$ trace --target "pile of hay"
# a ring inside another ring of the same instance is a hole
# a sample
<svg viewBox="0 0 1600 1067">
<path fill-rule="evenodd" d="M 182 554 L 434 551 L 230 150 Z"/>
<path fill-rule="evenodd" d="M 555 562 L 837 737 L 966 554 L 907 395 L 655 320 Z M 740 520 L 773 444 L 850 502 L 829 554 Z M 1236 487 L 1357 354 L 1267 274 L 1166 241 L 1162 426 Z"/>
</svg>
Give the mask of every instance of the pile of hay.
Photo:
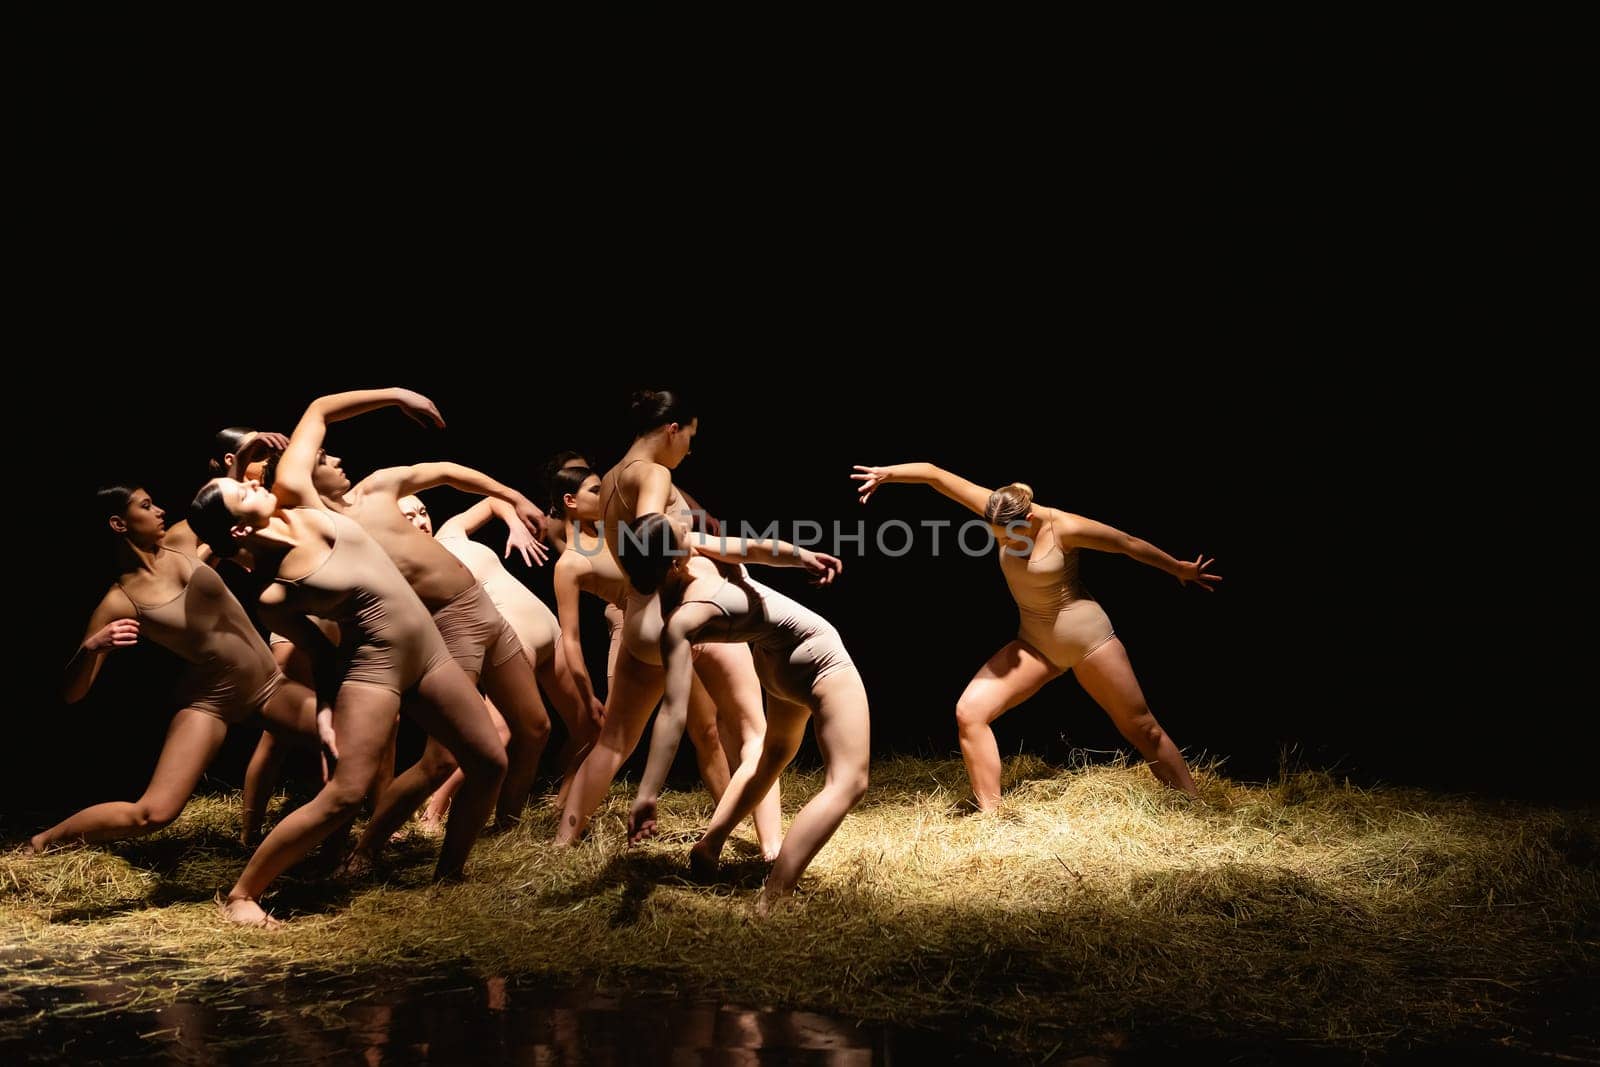
<svg viewBox="0 0 1600 1067">
<path fill-rule="evenodd" d="M 1531 1030 L 1555 998 L 1572 998 L 1600 965 L 1600 812 L 1540 808 L 1395 789 L 1364 790 L 1319 773 L 1294 773 L 1268 785 L 1236 783 L 1203 766 L 1198 803 L 1161 788 L 1141 765 L 1055 767 L 1025 756 L 1007 763 L 1005 803 L 995 816 L 965 812 L 966 778 L 960 763 L 905 759 L 875 765 L 870 793 L 812 865 L 793 904 L 763 921 L 750 908 L 764 871 L 747 826 L 730 844 L 724 878 L 712 886 L 688 881 L 686 852 L 711 812 L 706 793 L 668 793 L 661 807 L 662 838 L 630 849 L 622 833 L 630 794 L 617 786 L 579 850 L 553 848 L 554 811 L 541 804 L 516 831 L 479 840 L 463 886 L 428 885 L 437 842 L 416 833 L 392 850 L 390 869 L 356 885 L 285 878 L 265 903 L 290 926 L 272 934 L 220 922 L 212 897 L 232 883 L 247 853 L 236 844 L 237 796 L 197 798 L 177 823 L 152 838 L 34 857 L 15 851 L 0 857 L 0 938 L 13 958 L 49 962 L 7 969 L 17 985 L 89 981 L 112 959 L 138 1000 L 214 995 L 231 979 L 292 981 L 296 975 L 425 974 L 462 966 L 483 974 L 595 975 L 640 990 L 678 989 L 919 1026 L 961 1025 L 964 1035 L 1034 1054 L 1110 1040 L 1307 1042 L 1363 1050 L 1492 1040 L 1524 1047 L 1545 1039 Z M 820 774 L 788 774 L 782 783 L 788 816 L 820 786 Z"/>
</svg>

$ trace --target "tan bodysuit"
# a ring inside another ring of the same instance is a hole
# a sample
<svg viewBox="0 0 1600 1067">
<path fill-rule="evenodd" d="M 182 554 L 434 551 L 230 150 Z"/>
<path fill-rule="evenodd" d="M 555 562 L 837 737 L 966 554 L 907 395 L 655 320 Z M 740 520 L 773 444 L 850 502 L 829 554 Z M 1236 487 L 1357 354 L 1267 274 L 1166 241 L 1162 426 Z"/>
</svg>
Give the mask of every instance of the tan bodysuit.
<svg viewBox="0 0 1600 1067">
<path fill-rule="evenodd" d="M 643 663 L 661 666 L 660 643 L 663 623 L 658 595 L 645 596 L 632 589 L 616 560 L 613 556 L 609 561 L 623 579 L 627 594 L 623 607 L 622 645 L 632 655 Z M 613 493 L 621 499 L 632 519 L 637 519 L 636 502 L 628 502 L 621 488 L 621 474 L 627 467 L 644 460 L 635 458 L 605 477 L 610 489 L 603 482 L 602 493 L 608 497 Z M 694 515 L 674 485 L 663 510 L 668 517 L 688 521 Z M 632 550 L 625 531 L 619 531 L 620 552 Z"/>
<path fill-rule="evenodd" d="M 177 596 L 158 606 L 146 606 L 127 596 L 137 613 L 141 635 L 177 655 L 188 664 L 179 685 L 178 698 L 181 705 L 208 713 L 231 725 L 240 723 L 265 707 L 283 680 L 271 653 L 245 611 L 214 570 L 179 552 L 166 549 L 188 568 L 183 589 Z"/>
<path fill-rule="evenodd" d="M 1064 550 L 1056 543 L 1036 560 L 1015 554 L 1000 546 L 1001 569 L 1019 611 L 1018 639 L 1034 648 L 1059 670 L 1069 670 L 1115 635 L 1109 617 L 1081 584 L 1078 574 L 1078 549 Z"/>
<path fill-rule="evenodd" d="M 711 603 L 723 616 L 708 623 L 692 635 L 697 642 L 743 642 L 751 645 L 756 671 L 764 688 L 773 695 L 816 711 L 815 685 L 835 672 L 856 669 L 835 627 L 812 610 L 741 573 L 724 578 L 709 596 L 685 599 L 683 603 Z"/>
<path fill-rule="evenodd" d="M 399 694 L 408 690 L 450 655 L 426 608 L 389 556 L 355 521 L 339 514 L 318 509 L 295 509 L 315 511 L 332 524 L 335 542 L 327 558 L 309 574 L 296 580 L 277 579 L 289 592 L 289 607 L 339 623 L 349 661 L 343 681 L 377 686 Z"/>
<path fill-rule="evenodd" d="M 446 536 L 438 539 L 476 578 L 498 612 L 510 625 L 521 648 L 535 665 L 542 665 L 553 658 L 560 625 L 548 606 L 505 569 L 492 549 L 467 537 Z M 491 659 L 496 664 L 503 660 Z"/>
</svg>

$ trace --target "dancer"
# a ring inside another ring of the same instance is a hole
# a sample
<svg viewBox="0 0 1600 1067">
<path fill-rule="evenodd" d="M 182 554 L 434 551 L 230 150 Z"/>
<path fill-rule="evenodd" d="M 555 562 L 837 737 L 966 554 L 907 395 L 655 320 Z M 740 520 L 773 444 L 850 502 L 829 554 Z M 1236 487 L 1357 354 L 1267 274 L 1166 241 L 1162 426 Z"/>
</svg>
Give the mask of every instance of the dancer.
<svg viewBox="0 0 1600 1067">
<path fill-rule="evenodd" d="M 1160 781 L 1193 797 L 1197 791 L 1182 755 L 1150 711 L 1125 650 L 1104 611 L 1081 584 L 1078 569 L 1079 549 L 1121 553 L 1209 591 L 1221 578 L 1207 570 L 1214 561 L 1198 555 L 1193 563 L 1180 561 L 1143 540 L 1082 516 L 1035 504 L 1030 486 L 1015 482 L 992 492 L 927 462 L 880 467 L 856 465 L 859 499 L 864 505 L 881 485 L 891 482 L 925 483 L 979 515 L 998 532 L 1001 571 L 1020 611 L 1019 636 L 995 653 L 970 681 L 956 706 L 960 745 L 978 809 L 990 812 L 1000 800 L 1001 761 L 991 722 L 1070 669 L 1086 692 L 1104 709 L 1123 736 L 1138 749 Z"/>
<path fill-rule="evenodd" d="M 277 577 L 260 598 L 275 631 L 294 639 L 311 626 L 307 614 L 338 622 L 349 658 L 331 710 L 339 760 L 328 783 L 310 802 L 283 818 L 256 849 L 227 898 L 223 913 L 234 922 L 277 925 L 261 908 L 258 900 L 273 879 L 353 818 L 376 773 L 404 693 L 415 692 L 421 699 L 405 705 L 426 732 L 449 749 L 467 776 L 452 809 L 435 873 L 436 879 L 460 878 L 471 847 L 499 793 L 508 763 L 471 681 L 451 657 L 428 612 L 394 562 L 358 523 L 324 506 L 314 483 L 329 401 L 348 415 L 392 404 L 442 427 L 443 421 L 430 401 L 408 390 L 380 390 L 313 401 L 279 460 L 270 493 L 253 480 L 215 479 L 204 486 L 190 507 L 190 523 L 197 537 L 221 555 L 243 545 Z"/>
<path fill-rule="evenodd" d="M 440 483 L 506 501 L 534 533 L 543 528 L 544 514 L 524 496 L 480 472 L 454 463 L 434 462 L 376 470 L 353 487 L 338 457 L 325 453 L 316 469 L 325 472 L 317 487 L 323 507 L 354 520 L 392 558 L 429 611 L 449 651 L 474 684 L 481 686 L 504 716 L 512 734 L 506 750 L 509 764 L 497 806 L 496 826 L 505 828 L 519 818 L 535 780 L 539 757 L 550 733 L 550 722 L 537 689 L 535 675 L 510 624 L 500 615 L 475 577 L 442 545 L 413 526 L 401 512 L 398 499 Z M 380 797 L 349 862 L 351 874 L 369 867 L 394 833 L 457 768 L 441 738 L 432 738 L 415 764 L 397 777 Z M 339 394 L 314 401 L 297 431 L 320 447 L 327 425 L 391 402 L 405 390 L 378 390 Z"/>
<path fill-rule="evenodd" d="M 293 733 L 314 731 L 315 695 L 305 687 L 287 683 L 245 611 L 216 573 L 189 552 L 165 545 L 165 514 L 142 487 L 102 487 L 96 499 L 116 540 L 117 578 L 92 614 L 83 640 L 68 665 L 62 694 L 67 703 L 76 703 L 89 693 L 109 653 L 137 644 L 141 637 L 171 651 L 187 663 L 179 689 L 177 707 L 151 781 L 137 801 L 95 804 L 31 838 L 35 852 L 64 841 L 98 842 L 151 833 L 176 819 L 225 739 L 228 727 L 260 715 L 272 730 Z"/>
<path fill-rule="evenodd" d="M 551 479 L 550 516 L 563 521 L 551 524 L 551 528 L 566 527 L 565 548 L 556 563 L 553 578 L 563 644 L 581 695 L 604 713 L 584 663 L 580 634 L 580 591 L 590 593 L 606 602 L 605 617 L 609 627 L 607 682 L 609 694 L 622 641 L 623 609 L 628 593 L 628 582 L 598 533 L 600 477 L 587 468 L 570 466 L 558 469 Z M 721 798 L 730 778 L 729 764 L 739 760 L 737 741 L 753 728 L 759 736 L 760 724 L 738 722 L 737 715 L 749 705 L 735 705 L 730 711 L 729 721 L 719 729 L 719 709 L 697 675 L 694 680 L 689 707 L 688 732 L 696 755 L 699 772 L 715 802 Z M 654 834 L 654 818 L 646 818 L 642 812 L 630 831 L 630 839 L 636 842 Z"/>
<path fill-rule="evenodd" d="M 556 837 L 557 844 L 575 844 L 629 753 L 636 747 L 650 712 L 662 695 L 663 676 L 660 664 L 661 614 L 657 600 L 631 589 L 625 602 L 622 644 L 606 703 L 606 718 L 599 738 L 575 779 Z M 621 559 L 620 526 L 650 512 L 669 511 L 687 526 L 694 519 L 685 500 L 673 485 L 671 473 L 687 456 L 699 422 L 680 395 L 665 390 L 636 393 L 630 407 L 636 438 L 621 460 L 601 479 L 601 532 L 610 554 Z M 703 648 L 695 669 L 726 721 L 734 719 L 751 727 L 739 740 L 741 765 L 759 758 L 761 747 L 761 689 L 747 647 L 714 643 Z M 764 857 L 774 860 L 781 842 L 781 810 L 776 789 L 756 807 L 756 827 Z M 641 792 L 631 806 L 629 839 L 638 839 L 652 831 L 657 798 Z"/>
<path fill-rule="evenodd" d="M 814 718 L 825 769 L 825 785 L 795 816 L 756 905 L 759 913 L 792 891 L 802 873 L 867 789 L 870 721 L 866 689 L 835 628 L 812 610 L 736 570 L 720 569 L 703 557 L 806 567 L 818 584 L 829 584 L 843 567 L 837 559 L 773 540 L 689 538 L 663 514 L 650 514 L 630 526 L 634 536 L 620 559 L 636 591 L 657 592 L 665 621 L 661 641 L 666 674 L 665 699 L 652 736 L 651 768 L 668 764 L 683 722 L 694 642 L 747 642 L 753 647 L 755 668 L 768 695 L 765 738 L 758 760 L 741 763 L 705 834 L 691 851 L 691 867 L 702 878 L 714 873 L 729 832 L 771 788 L 798 750 L 808 718 Z"/>
<path fill-rule="evenodd" d="M 511 544 L 542 548 L 509 504 L 488 497 L 443 523 L 434 538 L 460 560 L 477 579 L 502 617 L 510 623 L 544 693 L 548 695 L 567 726 L 568 738 L 559 760 L 563 773 L 556 806 L 561 806 L 572 777 L 598 731 L 604 705 L 583 703 L 559 638 L 559 623 L 549 607 L 504 568 L 493 550 L 471 539 L 471 535 L 496 515 L 507 523 Z M 445 810 L 462 778 L 458 770 L 430 796 L 421 819 L 426 827 L 442 827 Z M 422 533 L 435 534 L 426 504 L 413 494 L 398 501 L 402 513 Z M 504 742 L 510 739 L 510 729 L 491 701 L 486 705 Z"/>
</svg>

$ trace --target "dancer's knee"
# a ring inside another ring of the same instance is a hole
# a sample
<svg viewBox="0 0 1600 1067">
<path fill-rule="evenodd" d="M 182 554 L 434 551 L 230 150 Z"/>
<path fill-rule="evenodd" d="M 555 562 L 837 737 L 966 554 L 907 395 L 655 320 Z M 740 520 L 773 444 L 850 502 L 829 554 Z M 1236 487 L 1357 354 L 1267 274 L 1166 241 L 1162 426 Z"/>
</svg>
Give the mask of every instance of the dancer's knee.
<svg viewBox="0 0 1600 1067">
<path fill-rule="evenodd" d="M 986 701 L 966 696 L 963 696 L 958 702 L 956 708 L 956 718 L 959 730 L 964 733 L 987 728 L 991 719 L 992 706 Z"/>
<path fill-rule="evenodd" d="M 157 799 L 142 799 L 134 804 L 134 822 L 141 830 L 152 831 L 161 829 L 176 820 L 185 807 L 185 800 Z"/>
</svg>

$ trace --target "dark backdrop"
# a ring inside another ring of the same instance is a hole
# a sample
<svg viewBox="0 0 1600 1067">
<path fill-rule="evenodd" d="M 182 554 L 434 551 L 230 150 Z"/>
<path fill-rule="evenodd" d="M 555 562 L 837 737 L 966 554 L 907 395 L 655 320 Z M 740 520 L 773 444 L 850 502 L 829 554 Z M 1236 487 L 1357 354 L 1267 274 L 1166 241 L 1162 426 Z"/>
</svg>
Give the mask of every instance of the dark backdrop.
<svg viewBox="0 0 1600 1067">
<path fill-rule="evenodd" d="M 314 394 L 402 383 L 436 398 L 450 427 L 428 434 L 391 410 L 336 427 L 329 440 L 351 471 L 426 458 L 457 459 L 532 491 L 544 457 L 570 446 L 612 461 L 628 444 L 621 412 L 632 387 L 677 383 L 698 397 L 704 429 L 678 480 L 730 521 L 965 518 L 931 489 L 890 485 L 863 511 L 852 494 L 851 464 L 930 459 L 986 484 L 1027 480 L 1042 501 L 1120 526 L 1177 555 L 1214 554 L 1226 582 L 1210 596 L 1121 557 L 1087 555 L 1086 582 L 1111 615 L 1158 716 L 1180 744 L 1247 778 L 1272 775 L 1283 755 L 1358 778 L 1519 795 L 1585 795 L 1588 691 L 1557 681 L 1584 641 L 1545 610 L 1543 597 L 1568 602 L 1587 550 L 1557 514 L 1590 480 L 1558 469 L 1584 453 L 1571 337 L 1551 341 L 1552 311 L 1593 277 L 1573 254 L 1584 214 L 1552 103 L 1567 93 L 1560 72 L 1534 63 L 1481 72 L 1488 101 L 1314 79 L 1206 80 L 1063 126 L 1045 115 L 931 110 L 861 122 L 788 155 L 772 143 L 715 167 L 702 140 L 674 141 L 657 121 L 626 167 L 557 152 L 535 167 L 466 118 L 421 159 L 398 128 L 375 134 L 391 151 L 383 165 L 331 142 L 279 156 L 226 137 L 201 169 L 169 167 L 184 139 L 105 97 L 86 110 L 75 153 L 32 160 L 35 196 L 20 203 L 40 235 L 18 259 L 25 322 L 8 360 L 14 456 L 8 736 L 0 820 L 6 829 L 86 800 L 134 795 L 150 770 L 170 710 L 171 658 L 152 648 L 116 654 L 88 701 L 65 707 L 55 694 L 60 672 L 109 576 L 99 520 L 84 507 L 98 481 L 129 475 L 178 514 L 201 481 L 212 432 L 231 423 L 287 429 Z M 968 676 L 1015 631 L 1014 613 L 995 560 L 929 555 L 925 537 L 909 557 L 848 552 L 838 587 L 811 591 L 783 572 L 769 578 L 838 624 L 872 696 L 875 752 L 954 753 L 953 704 Z M 1121 740 L 1071 679 L 1061 679 L 997 725 L 1003 751 L 1114 750 Z M 236 784 L 252 739 L 241 731 L 214 769 L 219 784 Z M 441 518 L 465 501 L 442 489 L 429 502 Z M 548 597 L 549 573 L 514 569 Z"/>
</svg>

